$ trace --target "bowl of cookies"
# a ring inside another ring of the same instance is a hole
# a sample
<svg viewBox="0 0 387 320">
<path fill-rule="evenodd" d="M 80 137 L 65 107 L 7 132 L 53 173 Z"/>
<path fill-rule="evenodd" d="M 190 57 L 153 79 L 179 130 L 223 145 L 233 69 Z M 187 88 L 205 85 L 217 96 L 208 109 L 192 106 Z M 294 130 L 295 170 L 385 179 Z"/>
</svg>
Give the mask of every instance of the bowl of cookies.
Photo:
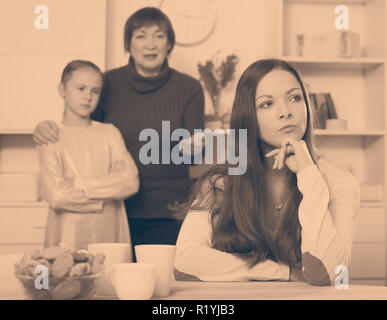
<svg viewBox="0 0 387 320">
<path fill-rule="evenodd" d="M 15 275 L 19 280 L 23 286 L 28 297 L 35 300 L 59 300 L 82 299 L 89 299 L 93 297 L 97 290 L 99 281 L 104 273 L 104 265 L 105 255 L 101 253 L 92 254 L 85 250 L 74 251 L 61 247 L 50 247 L 39 251 L 35 251 L 24 255 L 19 263 L 15 264 Z"/>
</svg>

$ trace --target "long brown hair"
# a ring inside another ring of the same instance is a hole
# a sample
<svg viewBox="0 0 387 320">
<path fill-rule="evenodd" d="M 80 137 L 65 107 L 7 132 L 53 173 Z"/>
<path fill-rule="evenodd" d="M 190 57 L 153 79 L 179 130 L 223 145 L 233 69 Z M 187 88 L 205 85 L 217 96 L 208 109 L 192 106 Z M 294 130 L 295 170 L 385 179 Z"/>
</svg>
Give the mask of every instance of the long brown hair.
<svg viewBox="0 0 387 320">
<path fill-rule="evenodd" d="M 265 167 L 263 149 L 263 142 L 260 138 L 255 105 L 256 88 L 263 77 L 274 69 L 279 69 L 287 71 L 293 74 L 300 84 L 307 109 L 307 127 L 303 138 L 311 154 L 313 161 L 317 162 L 312 132 L 313 122 L 308 94 L 297 70 L 285 61 L 274 59 L 267 59 L 255 62 L 246 69 L 239 80 L 236 91 L 231 117 L 230 128 L 235 129 L 235 147 L 238 151 L 239 129 L 247 129 L 247 169 L 244 175 L 227 175 L 229 164 L 223 165 L 216 165 L 211 168 L 198 179 L 188 200 L 185 204 L 175 207 L 176 211 L 184 215 L 190 210 L 210 210 L 212 227 L 212 246 L 219 250 L 234 254 L 248 261 L 251 267 L 266 259 L 270 259 L 294 266 L 301 262 L 301 228 L 298 218 L 298 209 L 302 196 L 297 186 L 296 174 L 290 173 L 286 191 L 287 197 L 284 208 L 283 219 L 276 238 L 270 233 L 265 213 L 273 209 L 268 186 L 264 178 Z"/>
</svg>

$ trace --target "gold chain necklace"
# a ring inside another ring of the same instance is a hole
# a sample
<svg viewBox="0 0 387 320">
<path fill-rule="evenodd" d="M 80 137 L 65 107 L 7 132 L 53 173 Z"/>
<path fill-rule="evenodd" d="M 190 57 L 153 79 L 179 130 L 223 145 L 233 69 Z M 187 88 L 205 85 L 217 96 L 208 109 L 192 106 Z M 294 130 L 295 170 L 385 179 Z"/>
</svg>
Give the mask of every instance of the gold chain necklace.
<svg viewBox="0 0 387 320">
<path fill-rule="evenodd" d="M 275 205 L 274 216 L 273 222 L 272 224 L 271 231 L 274 232 L 276 231 L 276 226 L 277 228 L 278 221 L 277 221 L 281 215 L 281 210 L 284 204 L 284 201 L 282 201 L 277 205 Z"/>
</svg>

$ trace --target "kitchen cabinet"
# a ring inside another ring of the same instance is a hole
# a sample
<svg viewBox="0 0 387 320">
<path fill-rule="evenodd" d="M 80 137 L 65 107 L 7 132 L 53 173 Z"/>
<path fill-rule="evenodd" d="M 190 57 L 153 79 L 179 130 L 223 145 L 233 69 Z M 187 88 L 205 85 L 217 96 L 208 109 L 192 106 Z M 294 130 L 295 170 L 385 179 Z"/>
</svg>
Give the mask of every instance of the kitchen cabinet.
<svg viewBox="0 0 387 320">
<path fill-rule="evenodd" d="M 48 204 L 41 202 L 25 203 L 17 202 L 12 203 L 0 203 L 0 254 L 25 252 L 34 250 L 42 247 L 44 240 L 44 235 L 48 211 Z"/>
<path fill-rule="evenodd" d="M 363 206 L 360 210 L 357 230 L 352 250 L 352 257 L 350 273 L 352 279 L 356 281 L 375 281 L 384 282 L 385 276 L 386 257 L 385 236 L 385 211 L 383 207 L 371 207 Z"/>
</svg>

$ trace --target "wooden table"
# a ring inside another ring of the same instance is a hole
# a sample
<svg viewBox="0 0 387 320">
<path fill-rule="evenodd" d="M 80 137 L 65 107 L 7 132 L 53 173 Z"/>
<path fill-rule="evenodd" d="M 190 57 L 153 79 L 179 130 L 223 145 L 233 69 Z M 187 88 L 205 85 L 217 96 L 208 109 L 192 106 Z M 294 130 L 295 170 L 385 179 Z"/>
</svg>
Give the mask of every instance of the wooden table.
<svg viewBox="0 0 387 320">
<path fill-rule="evenodd" d="M 387 300 L 387 287 L 377 286 L 355 285 L 349 285 L 349 289 L 337 289 L 333 286 L 325 287 L 312 286 L 306 283 L 296 282 L 259 281 L 249 282 L 196 282 L 173 281 L 170 296 L 162 298 L 153 297 L 154 300 Z M 20 292 L 4 292 L 0 293 L 0 300 L 23 300 L 27 298 Z M 97 296 L 93 299 L 102 300 L 116 300 L 118 297 L 108 296 Z"/>
</svg>

